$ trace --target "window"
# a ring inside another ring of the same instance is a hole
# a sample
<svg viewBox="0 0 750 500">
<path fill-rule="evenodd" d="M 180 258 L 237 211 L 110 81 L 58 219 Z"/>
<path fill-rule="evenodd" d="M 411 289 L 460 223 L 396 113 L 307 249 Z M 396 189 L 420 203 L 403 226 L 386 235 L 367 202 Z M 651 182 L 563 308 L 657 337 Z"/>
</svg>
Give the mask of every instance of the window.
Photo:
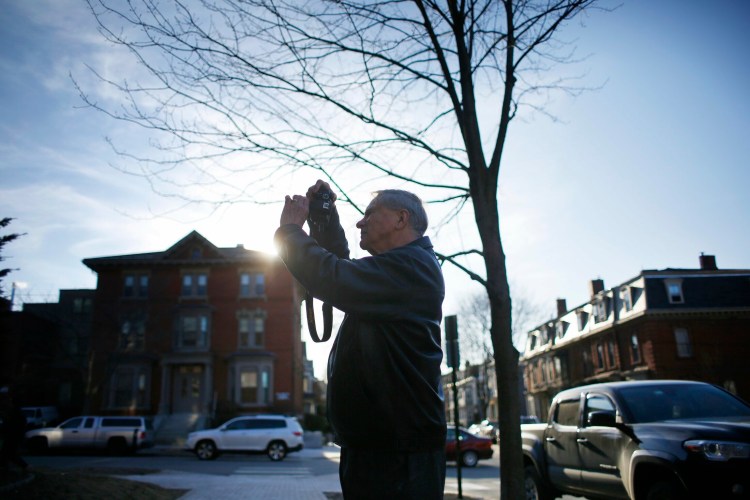
<svg viewBox="0 0 750 500">
<path fill-rule="evenodd" d="M 558 321 L 556 325 L 556 338 L 561 340 L 564 336 L 566 332 L 569 325 L 569 323 L 565 321 Z"/>
<path fill-rule="evenodd" d="M 110 407 L 115 408 L 148 408 L 148 377 L 147 366 L 119 366 L 113 374 L 110 395 Z"/>
<path fill-rule="evenodd" d="M 259 309 L 254 311 L 243 310 L 238 312 L 237 316 L 238 320 L 238 332 L 239 330 L 238 344 L 239 348 L 259 348 L 264 346 L 265 342 L 265 325 L 266 315 L 265 311 Z"/>
<path fill-rule="evenodd" d="M 616 362 L 616 354 L 615 345 L 614 341 L 611 340 L 607 342 L 607 355 L 608 359 L 607 360 L 608 366 L 612 369 L 616 368 L 617 363 Z"/>
<path fill-rule="evenodd" d="M 676 343 L 677 353 L 678 358 L 689 358 L 693 356 L 693 352 L 691 340 L 687 329 L 683 328 L 675 328 L 674 333 Z"/>
<path fill-rule="evenodd" d="M 584 350 L 582 353 L 583 375 L 586 377 L 591 376 L 593 372 L 593 365 L 590 352 L 588 350 Z"/>
<path fill-rule="evenodd" d="M 579 400 L 571 400 L 569 401 L 561 401 L 555 409 L 554 418 L 554 422 L 560 425 L 573 426 L 578 426 L 578 416 Z"/>
<path fill-rule="evenodd" d="M 240 274 L 240 297 L 254 297 L 263 296 L 265 293 L 265 279 L 263 274 L 262 274 L 244 272 Z"/>
<path fill-rule="evenodd" d="M 209 327 L 209 317 L 207 312 L 192 312 L 190 313 L 183 313 L 179 320 L 179 327 L 177 343 L 178 348 L 187 350 L 196 349 L 204 349 L 208 347 Z"/>
<path fill-rule="evenodd" d="M 182 290 L 181 295 L 184 297 L 205 297 L 207 293 L 207 273 L 187 273 L 182 275 Z"/>
<path fill-rule="evenodd" d="M 608 302 L 607 298 L 601 298 L 596 300 L 594 304 L 594 321 L 597 323 L 602 322 L 607 320 L 608 314 Z"/>
<path fill-rule="evenodd" d="M 65 429 L 74 429 L 80 427 L 80 426 L 84 419 L 80 417 L 76 417 L 69 420 L 60 425 L 60 428 Z"/>
<path fill-rule="evenodd" d="M 80 314 L 89 313 L 91 310 L 91 306 L 92 302 L 91 298 L 77 297 L 73 299 L 73 314 Z"/>
<path fill-rule="evenodd" d="M 684 303 L 684 298 L 682 288 L 683 279 L 668 279 L 664 281 L 666 288 L 668 299 L 670 304 L 680 304 Z"/>
<path fill-rule="evenodd" d="M 533 351 L 537 346 L 538 342 L 538 332 L 532 332 L 529 336 L 528 345 L 528 349 L 529 351 Z"/>
<path fill-rule="evenodd" d="M 147 298 L 148 294 L 149 276 L 146 274 L 129 273 L 124 276 L 124 281 L 123 296 L 131 298 Z"/>
<path fill-rule="evenodd" d="M 141 351 L 144 349 L 145 333 L 145 321 L 143 317 L 134 316 L 122 320 L 119 339 L 119 349 L 125 351 Z"/>
<path fill-rule="evenodd" d="M 641 356 L 638 338 L 637 334 L 632 334 L 630 340 L 630 348 L 631 360 L 633 364 L 641 363 Z"/>
<path fill-rule="evenodd" d="M 596 345 L 597 363 L 597 368 L 600 369 L 604 369 L 605 365 L 604 354 L 604 349 L 603 344 L 599 343 Z"/>
<path fill-rule="evenodd" d="M 578 321 L 578 329 L 579 331 L 583 331 L 588 321 L 588 313 L 583 310 L 577 310 L 576 313 Z"/>
<path fill-rule="evenodd" d="M 271 367 L 267 365 L 245 365 L 240 368 L 239 373 L 239 388 L 238 401 L 240 405 L 249 406 L 267 405 L 271 403 Z"/>
<path fill-rule="evenodd" d="M 625 287 L 620 288 L 620 296 L 623 306 L 624 311 L 628 312 L 632 310 L 633 306 L 632 305 L 632 292 L 631 287 L 627 286 L 623 286 Z"/>
<path fill-rule="evenodd" d="M 590 412 L 601 411 L 616 412 L 616 409 L 613 403 L 606 396 L 600 395 L 591 395 L 587 397 L 585 414 L 587 419 Z"/>
</svg>

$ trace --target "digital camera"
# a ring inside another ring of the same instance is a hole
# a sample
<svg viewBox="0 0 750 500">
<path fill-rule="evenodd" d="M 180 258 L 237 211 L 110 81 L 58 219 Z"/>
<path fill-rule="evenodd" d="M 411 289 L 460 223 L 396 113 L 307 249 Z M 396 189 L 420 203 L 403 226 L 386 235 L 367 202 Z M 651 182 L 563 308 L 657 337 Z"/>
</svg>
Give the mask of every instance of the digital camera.
<svg viewBox="0 0 750 500">
<path fill-rule="evenodd" d="M 333 193 L 328 189 L 321 187 L 313 196 L 309 203 L 309 208 L 308 223 L 312 229 L 318 232 L 323 232 L 329 223 L 333 207 Z"/>
</svg>

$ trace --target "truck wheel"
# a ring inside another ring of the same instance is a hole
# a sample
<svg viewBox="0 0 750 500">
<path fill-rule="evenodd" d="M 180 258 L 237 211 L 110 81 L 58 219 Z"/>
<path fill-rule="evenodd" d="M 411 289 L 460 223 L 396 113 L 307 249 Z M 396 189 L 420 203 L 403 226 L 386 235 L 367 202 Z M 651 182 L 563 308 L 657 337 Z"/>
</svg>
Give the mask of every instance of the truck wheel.
<svg viewBox="0 0 750 500">
<path fill-rule="evenodd" d="M 658 480 L 651 484 L 646 493 L 646 500 L 678 500 L 685 497 L 685 493 L 679 485 L 674 480 L 666 479 Z"/>
<path fill-rule="evenodd" d="M 524 480 L 525 500 L 549 500 L 553 498 L 548 492 L 539 474 L 534 466 L 529 465 L 524 468 Z"/>
<path fill-rule="evenodd" d="M 471 450 L 469 450 L 462 453 L 461 458 L 462 464 L 467 467 L 475 467 L 479 461 L 478 456 L 476 452 Z"/>
<path fill-rule="evenodd" d="M 213 441 L 208 440 L 204 440 L 197 443 L 195 447 L 195 452 L 197 456 L 201 460 L 210 460 L 215 459 L 218 455 L 216 446 Z"/>
<path fill-rule="evenodd" d="M 281 461 L 286 457 L 287 451 L 286 445 L 280 441 L 273 441 L 268 445 L 267 452 L 268 457 L 273 461 Z"/>
</svg>

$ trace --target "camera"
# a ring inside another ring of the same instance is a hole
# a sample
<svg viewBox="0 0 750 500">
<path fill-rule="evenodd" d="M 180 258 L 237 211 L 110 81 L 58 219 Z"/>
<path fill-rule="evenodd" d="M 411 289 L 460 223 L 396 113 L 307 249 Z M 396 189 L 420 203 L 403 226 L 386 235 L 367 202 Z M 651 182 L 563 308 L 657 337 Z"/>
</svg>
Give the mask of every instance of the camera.
<svg viewBox="0 0 750 500">
<path fill-rule="evenodd" d="M 308 223 L 311 229 L 319 233 L 324 231 L 328 225 L 333 208 L 333 193 L 328 189 L 321 187 L 313 196 L 309 203 L 309 208 Z"/>
</svg>

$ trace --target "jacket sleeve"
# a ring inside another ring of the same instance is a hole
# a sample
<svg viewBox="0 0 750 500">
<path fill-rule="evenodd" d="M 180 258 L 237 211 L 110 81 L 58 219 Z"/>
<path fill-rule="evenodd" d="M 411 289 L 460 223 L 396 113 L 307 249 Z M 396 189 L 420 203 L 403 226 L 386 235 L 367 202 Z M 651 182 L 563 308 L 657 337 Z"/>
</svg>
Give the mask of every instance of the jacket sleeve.
<svg viewBox="0 0 750 500">
<path fill-rule="evenodd" d="M 376 256 L 353 260 L 342 259 L 318 245 L 316 241 L 296 225 L 286 225 L 277 230 L 275 238 L 282 259 L 293 276 L 315 297 L 347 313 L 356 313 L 364 315 L 376 315 L 382 319 L 407 318 L 412 315 L 421 316 L 421 306 L 434 303 L 434 299 L 442 300 L 444 285 L 437 261 L 425 249 L 408 245 Z"/>
</svg>

